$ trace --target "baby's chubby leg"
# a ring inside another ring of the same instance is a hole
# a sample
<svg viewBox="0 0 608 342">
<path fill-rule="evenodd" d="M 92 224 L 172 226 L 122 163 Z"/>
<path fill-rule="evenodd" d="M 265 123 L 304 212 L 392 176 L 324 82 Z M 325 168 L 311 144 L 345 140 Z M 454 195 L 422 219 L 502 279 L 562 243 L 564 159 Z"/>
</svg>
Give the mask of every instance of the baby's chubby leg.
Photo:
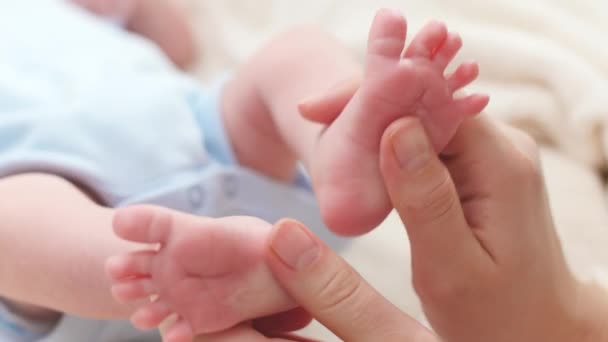
<svg viewBox="0 0 608 342">
<path fill-rule="evenodd" d="M 315 192 L 319 195 L 320 189 L 316 181 L 320 164 L 316 162 L 319 151 L 319 139 L 324 129 L 322 125 L 310 122 L 301 116 L 298 110 L 298 104 L 302 99 L 326 89 L 345 79 L 349 79 L 361 73 L 361 66 L 350 52 L 331 36 L 315 27 L 303 26 L 284 33 L 274 39 L 251 58 L 238 70 L 224 89 L 222 103 L 222 113 L 226 130 L 239 163 L 272 178 L 288 182 L 294 179 L 297 160 L 301 161 L 312 177 L 312 181 Z M 352 203 L 354 211 L 358 209 L 358 203 Z M 327 204 L 321 200 L 322 211 Z"/>
<path fill-rule="evenodd" d="M 137 206 L 118 210 L 113 223 L 115 233 L 123 239 L 144 244 L 141 250 L 110 258 L 105 267 L 112 281 L 112 293 L 119 302 L 141 305 L 131 317 L 133 324 L 141 328 L 154 328 L 172 314 L 177 314 L 178 319 L 168 330 L 165 336 L 167 342 L 190 341 L 195 334 L 220 331 L 244 321 L 293 309 L 297 306 L 275 281 L 264 261 L 265 246 L 271 225 L 259 219 L 248 217 L 202 218 L 158 207 L 148 206 Z M 156 298 L 152 301 L 141 301 L 151 297 Z"/>
</svg>

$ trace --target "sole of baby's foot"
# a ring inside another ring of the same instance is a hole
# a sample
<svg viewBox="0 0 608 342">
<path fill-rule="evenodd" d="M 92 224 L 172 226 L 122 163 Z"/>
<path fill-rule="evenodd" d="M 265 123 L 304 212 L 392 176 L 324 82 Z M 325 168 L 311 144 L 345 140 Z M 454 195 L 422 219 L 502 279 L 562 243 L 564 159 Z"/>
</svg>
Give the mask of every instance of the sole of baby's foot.
<svg viewBox="0 0 608 342">
<path fill-rule="evenodd" d="M 407 24 L 401 13 L 389 10 L 380 10 L 376 15 L 369 34 L 364 76 L 360 87 L 343 111 L 321 136 L 318 143 L 318 156 L 313 165 L 312 176 L 324 220 L 334 232 L 344 235 L 358 235 L 369 231 L 382 222 L 392 208 L 379 169 L 379 147 L 382 133 L 394 120 L 407 115 L 415 115 L 421 119 L 437 151 L 441 150 L 453 136 L 458 126 L 465 118 L 478 114 L 488 104 L 488 96 L 476 94 L 455 99 L 454 93 L 475 80 L 478 74 L 476 63 L 463 63 L 449 76 L 445 77 L 445 69 L 462 46 L 459 35 L 447 31 L 446 26 L 439 22 L 430 22 L 415 37 L 405 50 Z"/>
<path fill-rule="evenodd" d="M 201 218 L 153 206 L 138 206 L 119 210 L 114 217 L 114 231 L 121 239 L 144 244 L 141 250 L 112 257 L 106 262 L 106 271 L 110 279 L 114 298 L 121 303 L 139 305 L 131 316 L 132 323 L 138 328 L 147 329 L 158 327 L 168 316 L 176 315 L 177 319 L 164 334 L 164 342 L 190 342 L 195 335 L 220 331 L 244 321 L 292 309 L 296 305 L 274 280 L 264 261 L 264 245 L 271 228 L 268 223 L 252 217 Z"/>
</svg>

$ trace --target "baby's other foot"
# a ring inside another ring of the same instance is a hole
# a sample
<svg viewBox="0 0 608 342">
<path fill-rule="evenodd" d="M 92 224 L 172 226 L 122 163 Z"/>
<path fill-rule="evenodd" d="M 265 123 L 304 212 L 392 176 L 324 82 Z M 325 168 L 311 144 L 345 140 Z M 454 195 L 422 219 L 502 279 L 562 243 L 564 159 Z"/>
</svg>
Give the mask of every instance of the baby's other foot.
<svg viewBox="0 0 608 342">
<path fill-rule="evenodd" d="M 119 210 L 114 219 L 114 231 L 121 239 L 147 244 L 147 248 L 124 255 L 112 257 L 107 261 L 106 268 L 112 284 L 112 293 L 116 300 L 138 306 L 130 319 L 137 328 L 147 329 L 156 327 L 172 314 L 177 314 L 177 320 L 169 328 L 165 336 L 165 342 L 190 342 L 195 335 L 223 330 L 243 321 L 289 310 L 297 306 L 274 280 L 264 261 L 264 245 L 271 228 L 268 223 L 252 217 L 201 218 L 153 206 L 138 206 Z"/>
<path fill-rule="evenodd" d="M 402 116 L 414 115 L 420 118 L 437 151 L 441 151 L 452 137 L 460 123 L 466 118 L 480 112 L 488 104 L 488 96 L 476 94 L 454 99 L 454 93 L 474 80 L 478 74 L 478 66 L 474 63 L 461 64 L 449 77 L 444 76 L 445 69 L 462 46 L 460 38 L 456 33 L 448 32 L 443 22 L 430 22 L 415 37 L 404 53 L 406 33 L 406 22 L 402 14 L 389 10 L 380 10 L 376 15 L 369 34 L 364 76 L 360 87 L 343 111 L 321 136 L 318 145 L 319 154 L 312 167 L 312 178 L 326 224 L 337 233 L 348 235 L 362 234 L 374 228 L 386 217 L 392 208 L 379 171 L 379 146 L 382 134 L 391 122 Z"/>
</svg>

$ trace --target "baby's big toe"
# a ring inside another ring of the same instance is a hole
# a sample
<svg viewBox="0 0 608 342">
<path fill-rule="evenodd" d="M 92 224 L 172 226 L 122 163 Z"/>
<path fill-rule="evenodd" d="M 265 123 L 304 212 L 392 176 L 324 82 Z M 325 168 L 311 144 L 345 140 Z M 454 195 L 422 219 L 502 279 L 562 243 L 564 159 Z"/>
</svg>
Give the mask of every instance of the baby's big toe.
<svg viewBox="0 0 608 342">
<path fill-rule="evenodd" d="M 116 300 L 120 303 L 129 303 L 147 299 L 151 296 L 157 294 L 156 286 L 152 280 L 143 278 L 144 279 L 134 279 L 116 283 L 112 286 L 111 291 L 114 298 Z"/>
<path fill-rule="evenodd" d="M 113 228 L 116 235 L 125 240 L 143 243 L 163 243 L 167 241 L 171 233 L 172 219 L 171 211 L 167 209 L 148 205 L 135 206 L 118 209 L 114 216 L 113 223 Z"/>
<path fill-rule="evenodd" d="M 400 58 L 404 48 L 407 28 L 406 20 L 400 12 L 393 10 L 383 9 L 378 11 L 375 17 L 370 30 L 368 40 L 368 55 L 375 56 L 380 56 L 397 60 Z"/>
<path fill-rule="evenodd" d="M 172 314 L 172 311 L 169 305 L 162 300 L 158 300 L 153 302 L 145 304 L 139 308 L 133 313 L 131 317 L 131 321 L 133 325 L 141 329 L 149 329 L 154 328 L 160 325 L 168 316 Z"/>
</svg>

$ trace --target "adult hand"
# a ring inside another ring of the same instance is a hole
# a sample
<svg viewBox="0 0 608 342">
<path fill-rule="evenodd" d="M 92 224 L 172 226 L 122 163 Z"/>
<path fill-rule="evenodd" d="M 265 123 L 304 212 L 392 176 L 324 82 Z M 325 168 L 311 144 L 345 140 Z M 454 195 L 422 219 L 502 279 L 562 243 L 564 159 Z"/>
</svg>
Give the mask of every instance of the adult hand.
<svg viewBox="0 0 608 342">
<path fill-rule="evenodd" d="M 256 342 L 275 341 L 310 341 L 293 335 L 286 335 L 287 332 L 301 328 L 309 323 L 307 312 L 344 341 L 364 342 L 373 341 L 439 342 L 436 336 L 409 316 L 402 312 L 377 292 L 351 267 L 305 227 L 301 223 L 291 220 L 282 220 L 276 224 L 269 240 L 267 260 L 277 279 L 301 306 L 305 311 L 297 310 L 284 314 L 259 320 L 251 324 L 245 324 L 221 333 L 200 337 L 196 342 L 252 341 Z"/>
<path fill-rule="evenodd" d="M 294 310 L 269 317 L 259 319 L 253 322 L 246 322 L 222 332 L 215 333 L 197 337 L 194 342 L 290 342 L 314 342 L 314 340 L 301 337 L 290 332 L 303 328 L 309 324 L 312 319 L 310 315 L 301 309 L 294 309 Z"/>
<path fill-rule="evenodd" d="M 536 146 L 530 138 L 515 129 L 481 118 L 470 120 L 463 125 L 440 159 L 434 152 L 418 119 L 404 118 L 394 123 L 386 132 L 382 143 L 381 166 L 390 198 L 406 227 L 411 244 L 413 283 L 431 325 L 445 341 L 597 341 L 597 336 L 586 336 L 590 332 L 592 316 L 585 312 L 588 308 L 584 298 L 589 292 L 574 279 L 567 267 L 551 216 Z"/>
<path fill-rule="evenodd" d="M 307 326 L 313 320 L 309 313 L 300 308 L 297 308 L 292 310 L 267 317 L 260 318 L 250 322 L 245 322 L 224 331 L 197 336 L 193 342 L 299 342 L 314 342 L 314 340 L 304 338 L 291 333 L 294 331 L 299 330 Z M 173 324 L 175 317 L 172 317 L 161 324 L 160 330 L 163 337 L 167 328 Z"/>
<path fill-rule="evenodd" d="M 364 280 L 356 271 L 301 224 L 292 220 L 283 220 L 275 225 L 269 242 L 268 265 L 273 271 L 276 278 L 290 295 L 308 312 L 317 320 L 341 339 L 347 341 L 395 341 L 436 342 L 440 341 L 432 333 L 406 314 L 402 312 L 383 297 Z"/>
<path fill-rule="evenodd" d="M 535 144 L 518 130 L 483 119 L 473 119 L 464 124 L 441 158 L 435 155 L 418 120 L 414 118 L 403 118 L 392 124 L 385 133 L 381 146 L 381 167 L 390 196 L 405 225 L 411 244 L 414 287 L 420 297 L 429 320 L 443 341 L 607 341 L 603 322 L 608 306 L 603 293 L 575 280 L 568 269 L 552 222 Z M 269 243 L 268 262 L 277 279 L 303 308 L 342 339 L 348 341 L 440 341 L 435 336 L 385 300 L 362 279 L 352 268 L 297 222 L 285 220 L 277 223 Z M 245 325 L 232 330 L 231 341 L 268 341 L 264 330 Z M 328 121 L 331 116 L 321 113 L 315 118 Z M 294 336 L 280 341 L 298 341 Z M 222 342 L 228 339 L 205 340 Z"/>
<path fill-rule="evenodd" d="M 440 158 L 431 153 L 422 127 L 416 119 L 404 118 L 394 123 L 385 133 L 381 149 L 381 167 L 389 194 L 407 229 L 411 244 L 414 287 L 419 295 L 431 324 L 446 341 L 526 341 L 539 340 L 568 341 L 600 340 L 597 333 L 606 334 L 598 317 L 604 316 L 608 310 L 605 293 L 590 285 L 578 283 L 568 270 L 551 217 L 536 147 L 530 138 L 515 129 L 484 119 L 474 119 L 466 122 Z M 310 120 L 328 124 L 336 118 L 358 88 L 359 80 L 354 78 L 336 86 L 328 92 L 299 104 L 302 115 Z"/>
</svg>

